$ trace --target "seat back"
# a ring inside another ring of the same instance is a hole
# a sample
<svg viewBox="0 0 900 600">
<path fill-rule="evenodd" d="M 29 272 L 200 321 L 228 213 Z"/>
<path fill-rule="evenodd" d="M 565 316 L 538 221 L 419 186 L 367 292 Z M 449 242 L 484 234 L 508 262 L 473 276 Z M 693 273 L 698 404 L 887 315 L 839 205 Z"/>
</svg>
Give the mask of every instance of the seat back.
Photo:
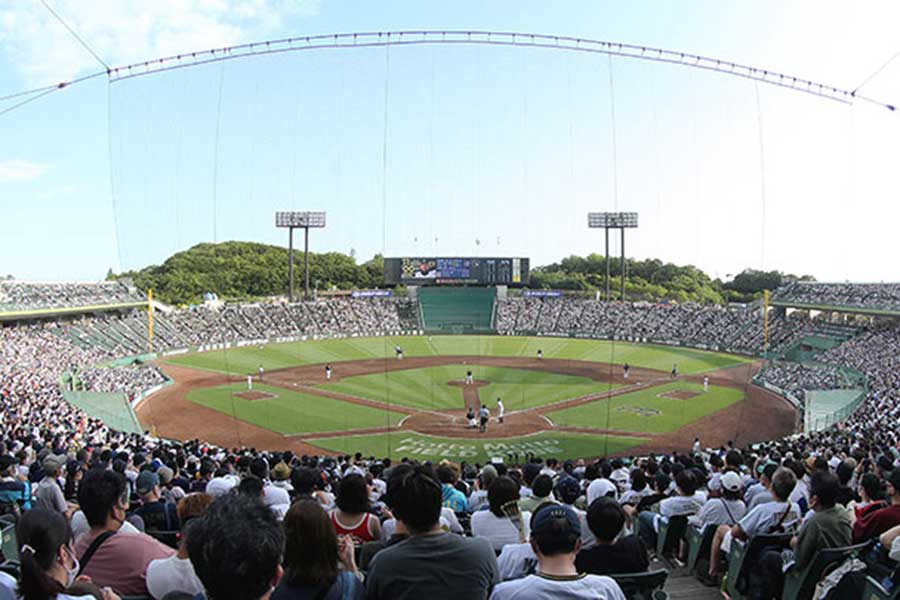
<svg viewBox="0 0 900 600">
<path fill-rule="evenodd" d="M 786 575 L 783 596 L 783 600 L 809 600 L 813 595 L 816 585 L 826 573 L 848 558 L 859 555 L 869 545 L 868 541 L 860 544 L 844 547 L 824 549 L 819 551 L 808 565 L 801 571 L 792 568 Z"/>
<path fill-rule="evenodd" d="M 896 585 L 889 591 L 877 580 L 871 576 L 867 576 L 866 581 L 861 598 L 864 600 L 897 600 L 900 596 L 900 585 Z"/>
<path fill-rule="evenodd" d="M 669 517 L 668 520 L 662 519 L 659 520 L 659 530 L 657 538 L 657 555 L 661 558 L 668 557 L 678 550 L 679 545 L 684 536 L 687 529 L 687 521 L 688 517 L 684 515 Z"/>
<path fill-rule="evenodd" d="M 12 515 L 2 515 L 0 518 L 0 536 L 2 536 L 2 542 L 0 542 L 0 551 L 4 560 L 18 560 L 18 549 L 16 529 L 16 518 Z"/>
<path fill-rule="evenodd" d="M 744 597 L 748 588 L 748 581 L 751 568 L 754 562 L 760 558 L 764 550 L 787 547 L 793 534 L 763 534 L 752 537 L 749 541 L 733 540 L 731 546 L 728 559 L 729 565 L 727 577 L 727 592 L 733 600 Z"/>
<path fill-rule="evenodd" d="M 667 579 L 669 570 L 663 569 L 646 572 L 630 574 L 614 574 L 610 575 L 619 585 L 628 600 L 650 600 L 654 598 L 653 591 L 662 589 Z"/>
<path fill-rule="evenodd" d="M 693 526 L 688 526 L 685 537 L 688 543 L 688 557 L 687 568 L 689 574 L 694 572 L 698 559 L 709 557 L 713 538 L 718 526 L 710 524 L 705 527 L 702 531 L 698 528 Z"/>
</svg>

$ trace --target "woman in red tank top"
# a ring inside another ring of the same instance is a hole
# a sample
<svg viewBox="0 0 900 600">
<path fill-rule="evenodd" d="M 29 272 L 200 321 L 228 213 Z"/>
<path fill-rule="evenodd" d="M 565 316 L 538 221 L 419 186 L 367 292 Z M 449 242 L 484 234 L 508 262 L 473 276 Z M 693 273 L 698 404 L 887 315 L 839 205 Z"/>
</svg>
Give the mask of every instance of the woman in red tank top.
<svg viewBox="0 0 900 600">
<path fill-rule="evenodd" d="M 380 521 L 369 512 L 369 490 L 366 481 L 362 476 L 353 474 L 348 476 L 341 480 L 338 490 L 336 502 L 337 508 L 331 513 L 330 518 L 337 535 L 350 535 L 355 544 L 376 540 L 380 538 Z"/>
</svg>

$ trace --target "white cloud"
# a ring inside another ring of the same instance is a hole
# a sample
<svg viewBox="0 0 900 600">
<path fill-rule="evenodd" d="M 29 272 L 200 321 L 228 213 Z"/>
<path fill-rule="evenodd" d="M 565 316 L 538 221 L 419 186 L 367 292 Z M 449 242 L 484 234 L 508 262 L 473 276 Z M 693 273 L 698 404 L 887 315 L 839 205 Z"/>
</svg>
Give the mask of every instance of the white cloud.
<svg viewBox="0 0 900 600">
<path fill-rule="evenodd" d="M 32 181 L 40 177 L 47 169 L 46 165 L 29 161 L 13 159 L 14 160 L 0 161 L 0 183 L 19 182 L 23 182 Z"/>
<path fill-rule="evenodd" d="M 288 18 L 311 16 L 318 12 L 319 0 L 154 0 L 150 2 L 143 0 L 49 0 L 51 6 L 90 46 L 110 66 L 136 62 L 176 53 L 231 45 L 265 38 L 280 30 Z M 100 65 L 39 2 L 15 1 L 0 7 L 0 46 L 9 64 L 19 71 L 27 85 L 41 85 L 65 80 L 97 70 Z"/>
</svg>

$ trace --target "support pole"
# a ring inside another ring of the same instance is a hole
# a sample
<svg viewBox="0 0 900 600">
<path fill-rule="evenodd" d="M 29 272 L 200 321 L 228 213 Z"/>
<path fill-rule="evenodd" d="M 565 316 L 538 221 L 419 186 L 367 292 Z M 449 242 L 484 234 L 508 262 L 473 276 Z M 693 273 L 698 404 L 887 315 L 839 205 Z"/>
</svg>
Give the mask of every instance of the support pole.
<svg viewBox="0 0 900 600">
<path fill-rule="evenodd" d="M 610 300 L 610 275 L 609 252 L 609 227 L 604 228 L 605 232 L 605 299 L 608 303 Z"/>
<path fill-rule="evenodd" d="M 289 283 L 288 290 L 289 302 L 294 302 L 294 277 L 293 242 L 293 227 L 289 227 L 289 277 Z"/>
<path fill-rule="evenodd" d="M 304 300 L 309 301 L 309 282 L 310 278 L 309 259 L 309 227 L 304 227 L 304 258 L 305 280 L 305 285 Z"/>
<path fill-rule="evenodd" d="M 624 227 L 620 229 L 621 235 L 621 289 L 620 300 L 624 302 L 625 300 L 625 282 L 627 271 L 625 251 L 625 229 Z"/>
<path fill-rule="evenodd" d="M 153 294 L 152 289 L 148 289 L 148 294 L 147 298 L 148 304 L 148 353 L 153 353 Z"/>
</svg>

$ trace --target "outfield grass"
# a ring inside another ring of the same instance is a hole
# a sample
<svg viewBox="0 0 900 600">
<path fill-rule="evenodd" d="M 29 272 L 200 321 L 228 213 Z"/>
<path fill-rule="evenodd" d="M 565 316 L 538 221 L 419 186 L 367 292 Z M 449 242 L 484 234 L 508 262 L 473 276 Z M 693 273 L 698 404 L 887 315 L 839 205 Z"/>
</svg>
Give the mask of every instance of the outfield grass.
<svg viewBox="0 0 900 600">
<path fill-rule="evenodd" d="M 324 397 L 258 384 L 254 386 L 254 390 L 276 394 L 276 398 L 249 401 L 232 394 L 247 391 L 245 384 L 239 383 L 215 387 L 195 389 L 187 393 L 187 399 L 257 426 L 286 435 L 347 430 L 396 425 L 405 415 L 401 413 L 383 410 Z"/>
<path fill-rule="evenodd" d="M 463 389 L 446 385 L 450 381 L 464 382 L 466 371 L 471 369 L 476 380 L 491 382 L 486 386 L 478 388 L 480 401 L 493 409 L 498 397 L 502 398 L 507 411 L 520 410 L 605 391 L 618 386 L 596 381 L 583 377 L 529 370 L 461 364 L 456 364 L 350 377 L 335 383 L 319 386 L 326 389 L 368 399 L 420 409 L 435 410 L 464 408 Z"/>
<path fill-rule="evenodd" d="M 619 364 L 628 363 L 633 366 L 655 369 L 668 372 L 676 362 L 681 373 L 691 374 L 749 362 L 748 358 L 687 348 L 568 338 L 503 336 L 421 336 L 350 338 L 308 341 L 266 345 L 262 348 L 253 346 L 171 357 L 167 359 L 168 363 L 233 374 L 255 373 L 261 364 L 268 371 L 300 365 L 377 358 L 394 358 L 394 346 L 400 345 L 406 356 L 442 356 L 465 355 L 502 356 L 534 356 L 540 348 L 545 357 Z"/>
<path fill-rule="evenodd" d="M 554 424 L 646 433 L 664 433 L 675 430 L 688 423 L 724 408 L 744 398 L 744 392 L 738 389 L 715 386 L 709 386 L 709 391 L 704 393 L 702 385 L 683 381 L 678 381 L 663 385 L 613 397 L 607 409 L 607 400 L 600 400 L 574 407 L 551 412 L 546 415 Z M 698 392 L 698 396 L 683 400 L 659 397 L 664 392 L 679 390 Z M 638 411 L 647 411 L 642 414 Z"/>
<path fill-rule="evenodd" d="M 313 439 L 310 443 L 327 450 L 344 453 L 361 452 L 364 456 L 389 457 L 395 460 L 405 458 L 438 461 L 443 459 L 483 463 L 495 457 L 507 460 L 509 453 L 518 452 L 521 461 L 527 451 L 543 457 L 551 456 L 561 459 L 592 457 L 620 452 L 644 443 L 646 439 L 634 437 L 596 436 L 580 434 L 546 432 L 509 439 L 464 439 L 435 437 L 416 433 L 399 432 L 394 434 L 346 436 Z"/>
</svg>

